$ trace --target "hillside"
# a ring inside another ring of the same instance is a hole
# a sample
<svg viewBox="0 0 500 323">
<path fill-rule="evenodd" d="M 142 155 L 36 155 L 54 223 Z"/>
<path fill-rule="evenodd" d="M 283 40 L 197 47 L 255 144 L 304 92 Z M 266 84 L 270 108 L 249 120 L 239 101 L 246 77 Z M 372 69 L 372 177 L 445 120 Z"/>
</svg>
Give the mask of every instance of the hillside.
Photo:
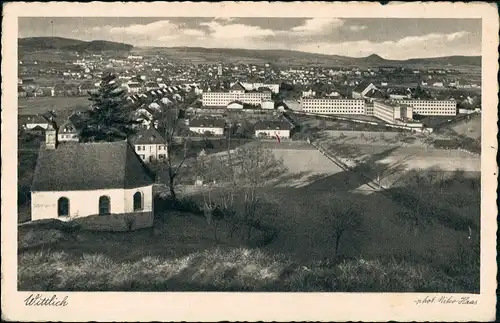
<svg viewBox="0 0 500 323">
<path fill-rule="evenodd" d="M 18 43 L 19 49 L 26 52 L 33 51 L 43 50 L 76 51 L 129 51 L 134 47 L 131 45 L 122 43 L 100 40 L 90 41 L 88 42 L 79 40 L 57 37 L 31 37 L 29 38 L 19 38 Z"/>
<path fill-rule="evenodd" d="M 431 58 L 418 58 L 406 60 L 391 60 L 385 59 L 375 54 L 370 55 L 366 57 L 351 57 L 336 55 L 331 55 L 319 54 L 288 50 L 254 50 L 222 48 L 180 47 L 150 47 L 148 48 L 134 48 L 134 51 L 140 52 L 146 55 L 164 55 L 174 60 L 190 60 L 201 63 L 229 62 L 238 63 L 236 62 L 261 63 L 270 63 L 278 65 L 311 65 L 344 66 L 370 66 L 433 65 L 445 66 L 449 64 L 456 66 L 465 66 L 470 65 L 481 66 L 481 56 L 458 56 Z"/>
<path fill-rule="evenodd" d="M 44 50 L 73 51 L 132 51 L 146 55 L 162 55 L 174 61 L 200 63 L 215 63 L 219 62 L 260 64 L 269 63 L 286 66 L 320 65 L 325 66 L 453 66 L 481 66 L 481 56 L 458 56 L 427 58 L 417 58 L 406 60 L 389 60 L 374 54 L 364 57 L 353 57 L 319 54 L 288 50 L 265 50 L 222 48 L 182 47 L 135 47 L 128 44 L 99 40 L 86 42 L 79 40 L 56 37 L 31 37 L 19 39 L 19 49 L 24 52 L 28 52 Z"/>
<path fill-rule="evenodd" d="M 84 44 L 85 42 L 80 40 L 72 39 L 57 37 L 30 37 L 28 38 L 22 38 L 18 39 L 18 45 L 20 49 L 27 50 L 37 50 L 58 49 L 63 49 L 72 46 Z"/>
</svg>

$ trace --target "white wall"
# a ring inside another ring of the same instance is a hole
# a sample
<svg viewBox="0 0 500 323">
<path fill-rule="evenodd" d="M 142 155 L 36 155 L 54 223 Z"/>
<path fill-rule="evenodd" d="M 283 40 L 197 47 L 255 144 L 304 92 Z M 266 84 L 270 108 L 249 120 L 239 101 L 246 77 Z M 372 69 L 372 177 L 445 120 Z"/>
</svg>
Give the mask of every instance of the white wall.
<svg viewBox="0 0 500 323">
<path fill-rule="evenodd" d="M 87 216 L 99 214 L 99 197 L 105 195 L 110 198 L 110 210 L 111 214 L 133 212 L 133 194 L 138 191 L 142 192 L 143 196 L 143 212 L 153 212 L 153 198 L 152 185 L 134 189 L 117 189 L 97 190 L 65 191 L 31 192 L 31 212 L 32 220 L 51 219 L 58 218 L 58 202 L 58 198 L 65 197 L 69 199 L 69 218 L 85 217 Z M 58 219 L 62 220 L 69 219 L 67 217 L 62 217 Z"/>
<path fill-rule="evenodd" d="M 261 105 L 262 109 L 271 110 L 275 109 L 274 108 L 274 102 L 272 101 L 263 101 Z"/>
<path fill-rule="evenodd" d="M 224 129 L 222 128 L 218 128 L 200 127 L 190 127 L 189 129 L 190 131 L 198 133 L 203 134 L 207 131 L 212 132 L 216 135 L 223 135 L 224 133 Z"/>
<path fill-rule="evenodd" d="M 74 142 L 78 142 L 79 140 L 79 138 L 77 134 L 65 133 L 58 133 L 58 141 L 61 142 L 70 142 L 68 141 Z"/>
<path fill-rule="evenodd" d="M 161 145 L 151 144 L 149 145 L 145 144 L 141 144 L 139 145 L 134 145 L 135 150 L 137 155 L 146 163 L 150 162 L 150 158 L 151 156 L 153 160 L 155 160 L 159 159 L 159 155 L 165 155 L 165 159 L 167 156 L 167 152 L 166 145 Z"/>
</svg>

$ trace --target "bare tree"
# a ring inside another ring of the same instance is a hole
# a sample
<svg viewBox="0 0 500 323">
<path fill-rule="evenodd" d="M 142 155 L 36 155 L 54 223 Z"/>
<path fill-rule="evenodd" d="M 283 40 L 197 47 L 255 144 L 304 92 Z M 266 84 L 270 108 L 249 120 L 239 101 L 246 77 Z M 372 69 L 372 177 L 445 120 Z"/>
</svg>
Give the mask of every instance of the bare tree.
<svg viewBox="0 0 500 323">
<path fill-rule="evenodd" d="M 225 219 L 231 221 L 230 235 L 234 232 L 240 220 L 247 229 L 246 236 L 250 239 L 252 227 L 255 221 L 258 207 L 263 200 L 259 188 L 282 174 L 286 171 L 282 159 L 277 159 L 269 149 L 265 149 L 260 143 L 254 146 L 239 148 L 234 151 L 228 148 L 227 154 L 220 156 L 207 156 L 203 159 L 199 158 L 196 164 L 197 174 L 207 183 L 204 190 L 204 197 L 206 201 L 207 209 L 217 207 Z M 238 218 L 235 206 L 235 201 L 238 196 L 243 197 L 241 214 Z M 213 194 L 214 189 L 217 193 Z"/>
<path fill-rule="evenodd" d="M 340 245 L 347 233 L 352 233 L 361 232 L 362 218 L 362 209 L 352 201 L 349 201 L 337 199 L 327 201 L 322 201 L 318 203 L 327 218 L 326 222 L 330 224 L 334 240 L 334 256 L 338 254 Z"/>
<path fill-rule="evenodd" d="M 167 153 L 165 160 L 161 164 L 163 170 L 165 166 L 167 168 L 169 192 L 173 200 L 177 199 L 175 188 L 176 188 L 177 182 L 176 181 L 181 169 L 184 165 L 188 157 L 189 149 L 189 138 L 183 138 L 181 143 L 177 142 L 175 138 L 180 129 L 180 124 L 178 116 L 178 108 L 168 108 L 162 105 L 162 111 L 157 116 L 159 123 L 158 127 L 164 137 Z"/>
<path fill-rule="evenodd" d="M 244 199 L 244 204 L 243 219 L 245 223 L 250 224 L 255 220 L 256 211 L 261 200 L 261 197 L 258 191 L 259 188 L 275 179 L 286 171 L 282 158 L 277 159 L 271 150 L 267 149 L 260 143 L 255 145 L 239 149 L 235 153 L 233 166 L 236 170 L 235 175 L 236 182 L 242 187 Z M 248 225 L 247 237 L 250 238 L 252 225 Z"/>
</svg>

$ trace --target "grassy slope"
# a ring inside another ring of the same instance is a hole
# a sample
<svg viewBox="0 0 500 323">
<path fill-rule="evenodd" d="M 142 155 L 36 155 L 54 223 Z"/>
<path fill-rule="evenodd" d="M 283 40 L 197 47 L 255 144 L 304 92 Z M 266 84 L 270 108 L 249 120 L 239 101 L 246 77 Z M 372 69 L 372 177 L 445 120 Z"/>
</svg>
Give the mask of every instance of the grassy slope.
<svg viewBox="0 0 500 323">
<path fill-rule="evenodd" d="M 136 261 L 116 261 L 103 254 L 85 254 L 80 257 L 74 257 L 68 252 L 28 252 L 19 257 L 19 290 L 132 291 L 306 291 L 335 291 L 352 292 L 356 291 L 419 292 L 431 291 L 460 292 L 467 290 L 468 279 L 462 274 L 451 276 L 430 266 L 392 260 L 349 260 L 336 263 L 320 262 L 309 263 L 305 266 L 297 263 L 285 256 L 278 254 L 271 255 L 256 249 L 238 248 L 216 248 L 197 252 L 182 257 L 166 259 L 160 257 L 146 256 Z"/>
</svg>

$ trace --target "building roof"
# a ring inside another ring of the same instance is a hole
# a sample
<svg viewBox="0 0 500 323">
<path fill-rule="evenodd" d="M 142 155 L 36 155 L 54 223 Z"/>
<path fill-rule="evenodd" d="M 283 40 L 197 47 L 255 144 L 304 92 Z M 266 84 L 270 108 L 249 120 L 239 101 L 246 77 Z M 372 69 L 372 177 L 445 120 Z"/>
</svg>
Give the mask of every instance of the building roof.
<svg viewBox="0 0 500 323">
<path fill-rule="evenodd" d="M 371 83 L 369 82 L 363 81 L 361 82 L 351 91 L 360 93 L 363 92 Z"/>
<path fill-rule="evenodd" d="M 44 116 L 40 115 L 33 115 L 28 117 L 27 118 L 26 123 L 33 124 L 46 124 L 50 122 Z"/>
<path fill-rule="evenodd" d="M 240 83 L 238 82 L 234 84 L 232 84 L 234 85 L 230 87 L 230 91 L 231 90 L 245 91 L 246 90 L 244 86 Z"/>
<path fill-rule="evenodd" d="M 153 184 L 154 176 L 136 154 L 126 140 L 116 142 L 92 143 L 76 143 L 72 145 L 62 145 L 54 149 L 47 149 L 42 146 L 40 150 L 33 178 L 31 191 L 67 191 L 90 190 L 120 188 L 134 188 Z"/>
<path fill-rule="evenodd" d="M 384 99 L 385 97 L 383 93 L 379 90 L 372 89 L 366 93 L 366 97 L 374 98 L 379 99 Z"/>
<path fill-rule="evenodd" d="M 220 118 L 214 118 L 203 117 L 199 118 L 196 118 L 191 120 L 189 124 L 190 127 L 198 127 L 203 128 L 201 127 L 210 128 L 224 128 L 225 126 L 225 120 Z"/>
<path fill-rule="evenodd" d="M 260 121 L 255 124 L 255 130 L 290 130 L 291 126 L 288 122 L 284 121 Z"/>
<path fill-rule="evenodd" d="M 155 128 L 151 127 L 152 128 L 141 130 L 133 136 L 130 140 L 132 144 L 137 145 L 150 145 L 165 144 L 165 141 L 166 142 L 164 138 Z"/>
<path fill-rule="evenodd" d="M 78 133 L 78 130 L 74 123 L 73 123 L 71 119 L 67 119 L 59 128 L 59 132 L 64 133 Z"/>
</svg>

